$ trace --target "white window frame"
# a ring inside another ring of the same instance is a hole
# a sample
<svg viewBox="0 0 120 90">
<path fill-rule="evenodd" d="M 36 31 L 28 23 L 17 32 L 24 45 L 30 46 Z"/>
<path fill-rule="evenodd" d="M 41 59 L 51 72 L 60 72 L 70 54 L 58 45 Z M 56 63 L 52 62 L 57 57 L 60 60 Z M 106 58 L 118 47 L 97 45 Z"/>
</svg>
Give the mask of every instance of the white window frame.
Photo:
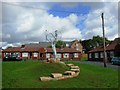
<svg viewBox="0 0 120 90">
<path fill-rule="evenodd" d="M 50 53 L 46 53 L 46 58 L 50 58 Z"/>
<path fill-rule="evenodd" d="M 95 53 L 95 58 L 98 58 L 98 53 Z"/>
<path fill-rule="evenodd" d="M 92 58 L 92 54 L 90 52 L 89 54 L 89 58 Z"/>
<path fill-rule="evenodd" d="M 110 56 L 111 58 L 114 57 L 114 51 L 110 51 Z"/>
<path fill-rule="evenodd" d="M 74 58 L 78 58 L 79 54 L 78 53 L 74 53 Z"/>
<path fill-rule="evenodd" d="M 66 47 L 69 47 L 69 44 L 66 44 Z"/>
<path fill-rule="evenodd" d="M 11 53 L 11 54 L 20 56 L 20 53 L 18 52 L 13 52 L 15 53 Z"/>
<path fill-rule="evenodd" d="M 104 58 L 104 53 L 102 51 L 100 54 L 100 58 Z"/>
<path fill-rule="evenodd" d="M 76 46 L 78 46 L 78 43 L 76 43 Z"/>
<path fill-rule="evenodd" d="M 69 58 L 69 53 L 64 53 L 63 56 L 63 58 Z"/>
<path fill-rule="evenodd" d="M 38 53 L 36 52 L 34 52 L 33 55 L 34 57 L 38 57 Z"/>
<path fill-rule="evenodd" d="M 58 52 L 56 57 L 58 58 L 61 58 L 61 54 L 59 53 Z"/>
<path fill-rule="evenodd" d="M 28 53 L 26 52 L 24 53 L 22 53 L 22 57 L 28 57 Z"/>
<path fill-rule="evenodd" d="M 4 53 L 5 56 L 9 54 L 10 53 Z"/>
</svg>

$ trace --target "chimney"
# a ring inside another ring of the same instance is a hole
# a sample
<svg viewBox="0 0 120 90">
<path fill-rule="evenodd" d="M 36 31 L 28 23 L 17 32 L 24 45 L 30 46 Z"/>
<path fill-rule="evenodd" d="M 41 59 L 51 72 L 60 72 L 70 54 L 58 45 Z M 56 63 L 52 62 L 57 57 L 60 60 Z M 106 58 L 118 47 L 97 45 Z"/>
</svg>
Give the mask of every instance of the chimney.
<svg viewBox="0 0 120 90">
<path fill-rule="evenodd" d="M 21 45 L 21 49 L 24 49 L 25 47 L 25 45 Z"/>
</svg>

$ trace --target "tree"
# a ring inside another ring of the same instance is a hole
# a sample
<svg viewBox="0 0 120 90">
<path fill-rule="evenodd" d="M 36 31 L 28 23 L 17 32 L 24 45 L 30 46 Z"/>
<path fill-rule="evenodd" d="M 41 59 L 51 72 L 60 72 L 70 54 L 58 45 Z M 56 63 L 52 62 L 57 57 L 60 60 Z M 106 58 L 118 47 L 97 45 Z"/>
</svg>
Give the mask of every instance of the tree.
<svg viewBox="0 0 120 90">
<path fill-rule="evenodd" d="M 63 41 L 59 40 L 56 42 L 56 48 L 65 48 L 66 46 L 66 45 Z M 48 45 L 48 48 L 52 48 L 51 44 L 49 47 Z"/>
<path fill-rule="evenodd" d="M 99 46 L 103 46 L 103 37 L 100 37 L 98 34 L 97 36 L 93 36 L 93 38 L 91 39 L 86 40 L 82 41 L 82 44 L 84 48 L 85 48 L 87 52 L 86 53 L 94 48 L 98 47 Z M 110 41 L 106 38 L 105 37 L 106 44 L 110 43 Z"/>
<path fill-rule="evenodd" d="M 8 46 L 7 48 L 12 48 L 12 46 Z"/>
<path fill-rule="evenodd" d="M 57 49 L 58 48 L 62 48 L 66 47 L 66 45 L 63 41 L 59 40 L 58 40 L 56 44 Z"/>
</svg>

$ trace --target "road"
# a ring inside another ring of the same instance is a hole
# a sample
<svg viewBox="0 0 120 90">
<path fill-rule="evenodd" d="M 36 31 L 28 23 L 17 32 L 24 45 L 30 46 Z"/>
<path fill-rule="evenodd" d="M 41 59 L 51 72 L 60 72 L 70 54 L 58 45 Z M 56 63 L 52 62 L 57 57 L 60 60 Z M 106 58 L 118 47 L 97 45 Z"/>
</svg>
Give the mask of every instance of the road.
<svg viewBox="0 0 120 90">
<path fill-rule="evenodd" d="M 103 67 L 104 66 L 103 62 L 99 62 L 91 61 L 75 61 L 80 63 L 83 64 L 91 64 L 101 66 Z M 112 65 L 111 63 L 107 63 L 107 68 L 111 68 L 116 70 L 120 70 L 120 66 L 116 65 Z M 0 59 L 0 62 L 2 62 L 2 59 Z M 65 60 L 65 62 L 66 62 L 66 61 Z"/>
<path fill-rule="evenodd" d="M 91 64 L 101 66 L 103 67 L 104 66 L 103 62 L 99 62 L 91 61 L 75 61 L 80 63 L 83 64 Z M 120 66 L 116 65 L 113 65 L 110 63 L 105 64 L 107 65 L 107 68 L 111 68 L 116 70 L 120 70 Z"/>
</svg>

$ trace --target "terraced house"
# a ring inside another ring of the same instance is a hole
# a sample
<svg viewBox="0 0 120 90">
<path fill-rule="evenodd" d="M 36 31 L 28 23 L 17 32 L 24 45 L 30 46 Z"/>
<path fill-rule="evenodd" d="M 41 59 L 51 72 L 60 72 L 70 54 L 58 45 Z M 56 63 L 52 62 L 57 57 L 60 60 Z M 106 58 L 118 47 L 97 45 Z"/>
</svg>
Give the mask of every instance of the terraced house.
<svg viewBox="0 0 120 90">
<path fill-rule="evenodd" d="M 52 58 L 53 56 L 53 52 L 52 48 L 46 48 L 51 44 L 47 42 L 41 42 L 37 44 L 34 43 L 22 45 L 21 47 L 11 47 L 6 49 L 2 51 L 2 59 L 5 55 L 10 54 L 16 54 L 23 58 L 24 59 L 26 59 L 31 60 L 29 59 L 36 60 L 45 60 L 49 58 Z M 68 48 L 68 44 L 66 48 L 60 48 L 62 49 L 58 48 L 56 49 L 57 53 L 57 58 L 68 60 L 79 60 L 81 59 L 82 47 L 83 46 L 79 46 L 82 44 L 78 44 L 80 43 L 76 40 L 74 42 L 73 41 L 71 45 L 70 43 Z"/>
<path fill-rule="evenodd" d="M 107 45 L 106 46 L 107 62 L 111 62 L 112 57 L 120 57 L 120 38 L 116 38 L 114 41 Z M 90 51 L 89 50 L 88 56 L 88 60 L 92 61 L 90 60 L 95 61 L 103 61 L 103 46 L 100 46 L 96 48 Z"/>
</svg>

